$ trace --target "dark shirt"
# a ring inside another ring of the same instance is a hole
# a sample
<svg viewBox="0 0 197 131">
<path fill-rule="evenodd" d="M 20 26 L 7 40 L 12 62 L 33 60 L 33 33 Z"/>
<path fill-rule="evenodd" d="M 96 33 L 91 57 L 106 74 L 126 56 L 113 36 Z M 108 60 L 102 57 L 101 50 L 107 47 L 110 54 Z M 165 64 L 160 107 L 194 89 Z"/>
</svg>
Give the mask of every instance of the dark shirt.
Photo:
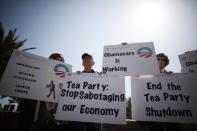
<svg viewBox="0 0 197 131">
<path fill-rule="evenodd" d="M 91 71 L 87 71 L 83 70 L 82 73 L 97 73 L 92 69 Z"/>
</svg>

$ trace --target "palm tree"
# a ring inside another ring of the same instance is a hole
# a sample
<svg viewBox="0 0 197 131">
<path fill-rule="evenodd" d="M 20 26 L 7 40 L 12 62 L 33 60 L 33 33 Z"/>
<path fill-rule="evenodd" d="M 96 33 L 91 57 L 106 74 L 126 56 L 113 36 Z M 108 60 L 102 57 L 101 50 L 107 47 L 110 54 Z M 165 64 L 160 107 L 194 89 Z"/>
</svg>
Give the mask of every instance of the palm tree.
<svg viewBox="0 0 197 131">
<path fill-rule="evenodd" d="M 17 35 L 16 37 L 16 33 L 17 29 L 16 28 L 12 30 L 9 30 L 8 34 L 5 37 L 4 34 L 4 30 L 2 22 L 0 22 L 0 54 L 1 52 L 0 59 L 0 80 L 2 76 L 6 66 L 12 53 L 14 49 L 17 49 L 21 47 L 27 39 L 23 40 L 19 40 L 19 36 Z"/>
</svg>

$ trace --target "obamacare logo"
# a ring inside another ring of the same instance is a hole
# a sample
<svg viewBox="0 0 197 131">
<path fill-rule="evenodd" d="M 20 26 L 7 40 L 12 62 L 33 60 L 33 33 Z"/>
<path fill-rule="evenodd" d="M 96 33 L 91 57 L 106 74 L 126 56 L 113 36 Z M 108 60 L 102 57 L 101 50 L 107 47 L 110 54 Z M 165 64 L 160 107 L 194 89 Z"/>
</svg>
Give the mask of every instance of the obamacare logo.
<svg viewBox="0 0 197 131">
<path fill-rule="evenodd" d="M 65 76 L 65 72 L 69 72 L 68 66 L 67 68 L 64 64 L 57 64 L 56 66 L 55 64 L 54 70 L 55 74 L 62 78 L 66 77 Z"/>
<path fill-rule="evenodd" d="M 148 57 L 152 56 L 153 52 L 152 49 L 151 49 L 147 47 L 142 47 L 138 49 L 137 53 L 140 57 L 144 58 L 148 58 Z"/>
</svg>

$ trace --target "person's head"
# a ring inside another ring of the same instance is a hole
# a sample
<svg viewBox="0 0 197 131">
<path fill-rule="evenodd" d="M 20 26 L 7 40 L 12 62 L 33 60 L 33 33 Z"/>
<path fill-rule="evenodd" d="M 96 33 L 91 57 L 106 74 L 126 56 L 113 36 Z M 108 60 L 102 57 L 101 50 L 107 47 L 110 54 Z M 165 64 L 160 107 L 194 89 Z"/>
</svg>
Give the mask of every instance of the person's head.
<svg viewBox="0 0 197 131">
<path fill-rule="evenodd" d="M 92 55 L 88 54 L 89 53 L 85 53 L 82 55 L 82 59 L 83 63 L 82 63 L 84 67 L 84 70 L 88 71 L 92 70 L 92 65 L 93 67 L 94 63 Z"/>
<path fill-rule="evenodd" d="M 62 62 L 64 62 L 64 59 L 62 55 L 58 53 L 54 53 L 50 55 L 49 58 L 50 59 Z"/>
<path fill-rule="evenodd" d="M 159 53 L 158 55 L 157 53 L 157 58 L 159 66 L 160 71 L 161 70 L 165 68 L 169 63 L 169 60 L 167 56 L 163 53 Z"/>
</svg>

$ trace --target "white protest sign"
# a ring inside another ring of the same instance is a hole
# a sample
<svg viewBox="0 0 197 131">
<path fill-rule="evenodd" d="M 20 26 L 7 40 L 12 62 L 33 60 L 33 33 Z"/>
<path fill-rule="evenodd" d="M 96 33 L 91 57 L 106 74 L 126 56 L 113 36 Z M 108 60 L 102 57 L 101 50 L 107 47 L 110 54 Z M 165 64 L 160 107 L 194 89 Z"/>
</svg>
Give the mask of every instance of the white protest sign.
<svg viewBox="0 0 197 131">
<path fill-rule="evenodd" d="M 66 78 L 65 86 L 61 91 L 60 95 L 60 99 L 58 103 L 58 108 L 56 114 L 56 119 L 58 120 L 62 120 L 77 121 L 86 122 L 105 123 L 122 124 L 126 124 L 126 111 L 125 94 L 124 77 L 114 76 L 103 75 L 93 74 L 72 74 Z"/>
<path fill-rule="evenodd" d="M 179 59 L 181 64 L 182 69 L 181 71 L 185 73 L 186 72 L 197 72 L 197 50 L 192 50 L 194 51 L 190 51 L 183 54 L 179 55 Z"/>
<path fill-rule="evenodd" d="M 197 123 L 197 106 L 196 102 L 197 100 L 197 96 L 196 94 L 197 90 L 196 86 L 197 84 L 196 77 L 197 79 L 197 74 L 193 73 L 189 73 L 191 74 L 177 74 L 167 75 L 165 74 L 156 76 L 139 77 L 132 77 L 131 80 L 131 93 L 132 115 L 132 119 L 136 120 L 137 121 L 148 121 L 167 122 L 188 123 Z"/>
<path fill-rule="evenodd" d="M 116 45 L 104 46 L 103 61 L 103 71 L 108 73 L 111 74 L 116 74 L 125 76 L 138 75 L 157 74 L 159 74 L 160 73 L 158 63 L 157 61 L 153 43 L 151 42 L 147 42 L 145 43 L 141 43 L 122 45 Z"/>
<path fill-rule="evenodd" d="M 62 63 L 39 56 L 28 53 L 21 51 L 15 50 L 12 54 L 12 55 L 5 70 L 1 80 L 0 83 L 0 94 L 5 95 L 24 98 L 39 100 L 54 102 L 57 102 L 59 98 L 60 88 L 62 88 L 64 82 L 65 72 L 71 72 L 71 65 Z"/>
</svg>

